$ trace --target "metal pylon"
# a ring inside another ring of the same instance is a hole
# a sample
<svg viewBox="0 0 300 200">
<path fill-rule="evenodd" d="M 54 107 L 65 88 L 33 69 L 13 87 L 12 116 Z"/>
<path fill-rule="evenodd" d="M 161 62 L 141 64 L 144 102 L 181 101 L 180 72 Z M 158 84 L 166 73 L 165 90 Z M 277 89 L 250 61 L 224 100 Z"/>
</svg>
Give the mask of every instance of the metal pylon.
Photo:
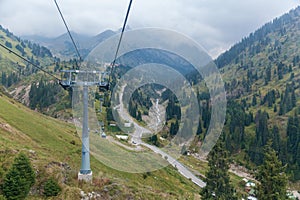
<svg viewBox="0 0 300 200">
<path fill-rule="evenodd" d="M 71 89 L 72 87 L 81 86 L 83 87 L 83 110 L 82 133 L 82 147 L 81 166 L 80 170 L 78 174 L 78 180 L 82 180 L 88 182 L 92 181 L 92 171 L 90 167 L 90 161 L 89 138 L 89 130 L 88 119 L 89 115 L 88 113 L 89 87 L 93 86 L 97 86 L 101 90 L 109 90 L 109 84 L 102 81 L 104 73 L 99 71 L 95 71 L 73 70 L 63 70 L 64 75 L 60 84 L 64 89 Z M 78 74 L 82 76 L 84 80 L 77 81 Z M 91 79 L 92 81 L 88 80 Z"/>
</svg>

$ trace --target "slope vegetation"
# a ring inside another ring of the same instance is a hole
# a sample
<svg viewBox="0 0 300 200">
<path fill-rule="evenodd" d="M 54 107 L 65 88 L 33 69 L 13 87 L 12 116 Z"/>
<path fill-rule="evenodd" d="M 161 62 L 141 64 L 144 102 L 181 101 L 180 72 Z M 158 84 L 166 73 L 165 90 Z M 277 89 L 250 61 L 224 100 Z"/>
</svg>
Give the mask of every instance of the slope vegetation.
<svg viewBox="0 0 300 200">
<path fill-rule="evenodd" d="M 284 164 L 287 164 L 291 179 L 296 180 L 300 180 L 300 162 L 299 158 L 300 146 L 300 128 L 299 124 L 300 92 L 300 29 L 300 7 L 297 8 L 265 25 L 255 32 L 245 38 L 219 57 L 216 62 L 222 72 L 229 101 L 228 106 L 225 135 L 226 146 L 234 156 L 236 156 L 238 161 L 243 163 L 250 168 L 253 163 L 257 165 L 262 164 L 263 156 L 262 147 L 266 144 L 268 140 L 273 140 L 273 147 L 277 152 L 279 157 Z"/>
<path fill-rule="evenodd" d="M 198 194 L 199 188 L 190 181 L 182 177 L 174 168 L 170 167 L 157 171 L 141 174 L 130 174 L 117 171 L 107 167 L 97 160 L 92 157 L 91 164 L 94 176 L 94 180 L 92 184 L 77 183 L 77 174 L 80 166 L 81 146 L 81 142 L 73 125 L 45 116 L 29 109 L 0 93 L 0 152 L 1 156 L 0 169 L 0 181 L 1 183 L 14 158 L 19 152 L 23 152 L 29 156 L 37 175 L 37 182 L 32 189 L 32 194 L 29 198 L 41 198 L 43 185 L 46 179 L 51 176 L 58 180 L 63 189 L 60 198 L 65 199 L 79 199 L 80 188 L 86 192 L 93 191 L 101 195 L 101 199 L 124 199 L 129 198 L 154 199 L 184 199 L 197 198 Z"/>
</svg>

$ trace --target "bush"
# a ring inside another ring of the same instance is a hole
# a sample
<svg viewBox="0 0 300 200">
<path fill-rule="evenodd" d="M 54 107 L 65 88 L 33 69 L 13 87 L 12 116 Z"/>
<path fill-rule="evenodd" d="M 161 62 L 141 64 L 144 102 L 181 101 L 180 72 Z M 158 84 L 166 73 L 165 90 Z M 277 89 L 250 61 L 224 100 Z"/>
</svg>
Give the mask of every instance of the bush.
<svg viewBox="0 0 300 200">
<path fill-rule="evenodd" d="M 48 197 L 52 196 L 56 196 L 61 192 L 61 188 L 57 182 L 54 178 L 50 178 L 49 181 L 48 179 L 44 186 L 44 195 Z"/>
</svg>

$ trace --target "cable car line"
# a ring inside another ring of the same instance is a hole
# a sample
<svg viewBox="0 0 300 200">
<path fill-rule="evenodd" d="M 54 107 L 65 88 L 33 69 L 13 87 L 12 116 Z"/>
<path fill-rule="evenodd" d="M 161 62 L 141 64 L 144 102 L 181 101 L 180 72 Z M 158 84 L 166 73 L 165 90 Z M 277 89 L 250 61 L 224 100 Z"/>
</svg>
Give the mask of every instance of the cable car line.
<svg viewBox="0 0 300 200">
<path fill-rule="evenodd" d="M 127 10 L 122 29 L 120 37 L 118 43 L 117 50 L 116 50 L 114 59 L 111 64 L 111 68 L 109 76 L 108 81 L 107 83 L 101 83 L 99 87 L 104 89 L 109 90 L 109 86 L 111 81 L 113 69 L 114 69 L 114 65 L 115 65 L 118 54 L 122 40 L 123 36 L 123 34 L 125 31 L 126 26 L 131 7 L 132 3 L 132 0 L 130 0 Z M 48 75 L 52 77 L 58 81 L 62 86 L 63 80 L 59 78 L 45 70 L 40 66 L 34 63 L 33 62 L 17 53 L 13 50 L 0 43 L 0 47 L 1 47 L 8 51 L 8 52 L 13 54 L 26 62 L 30 64 L 34 67 L 38 69 Z M 82 60 L 79 51 L 75 42 L 68 27 L 66 22 L 60 9 L 58 4 L 57 4 L 56 0 L 54 0 L 54 1 L 65 26 L 67 30 L 68 34 L 71 39 L 76 51 L 77 55 L 79 59 L 79 66 Z"/>
<path fill-rule="evenodd" d="M 125 30 L 127 22 L 131 7 L 132 3 L 132 0 L 130 0 L 125 17 L 121 33 L 118 43 L 114 58 L 114 59 L 111 64 L 111 68 L 110 73 L 108 78 L 108 82 L 105 84 L 100 86 L 100 88 L 103 88 L 107 90 L 109 89 L 110 81 L 111 83 L 112 74 L 114 67 L 118 54 L 123 36 L 123 34 Z M 70 31 L 59 6 L 56 0 L 54 0 L 55 4 L 67 31 L 70 38 L 77 53 L 77 55 L 79 58 L 79 67 L 82 60 L 79 51 L 75 42 Z"/>
<path fill-rule="evenodd" d="M 50 73 L 43 69 L 42 68 L 42 67 L 36 64 L 24 57 L 17 53 L 13 50 L 8 48 L 2 44 L 0 42 L 0 46 L 5 49 L 10 53 L 11 53 L 25 61 L 30 64 L 36 68 L 40 70 L 46 74 L 47 74 L 52 77 L 59 81 L 62 81 L 54 75 Z"/>
<path fill-rule="evenodd" d="M 121 33 L 118 44 L 114 59 L 112 63 L 111 64 L 111 68 L 109 77 L 108 82 L 109 83 L 110 83 L 112 74 L 114 68 L 114 64 L 115 65 L 119 50 L 123 36 L 123 34 L 125 30 L 127 22 L 131 7 L 132 3 L 132 0 L 130 0 L 126 14 L 123 25 Z"/>
<path fill-rule="evenodd" d="M 67 29 L 68 34 L 71 40 L 76 51 L 77 55 L 79 59 L 79 67 L 82 60 L 82 58 L 79 52 L 79 49 L 78 49 L 74 39 L 73 38 L 71 33 L 66 22 L 59 6 L 56 0 L 54 0 L 56 6 L 59 13 L 64 24 L 66 29 Z"/>
</svg>

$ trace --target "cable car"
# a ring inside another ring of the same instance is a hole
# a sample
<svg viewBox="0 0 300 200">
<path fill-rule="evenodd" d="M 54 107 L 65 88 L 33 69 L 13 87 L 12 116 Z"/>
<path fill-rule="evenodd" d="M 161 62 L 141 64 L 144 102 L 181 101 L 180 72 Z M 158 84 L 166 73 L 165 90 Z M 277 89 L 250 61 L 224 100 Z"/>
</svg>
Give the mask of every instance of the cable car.
<svg viewBox="0 0 300 200">
<path fill-rule="evenodd" d="M 76 84 L 76 73 L 78 73 L 78 70 L 61 70 L 61 81 L 60 79 L 59 83 L 65 90 L 70 89 L 70 87 Z"/>
</svg>

